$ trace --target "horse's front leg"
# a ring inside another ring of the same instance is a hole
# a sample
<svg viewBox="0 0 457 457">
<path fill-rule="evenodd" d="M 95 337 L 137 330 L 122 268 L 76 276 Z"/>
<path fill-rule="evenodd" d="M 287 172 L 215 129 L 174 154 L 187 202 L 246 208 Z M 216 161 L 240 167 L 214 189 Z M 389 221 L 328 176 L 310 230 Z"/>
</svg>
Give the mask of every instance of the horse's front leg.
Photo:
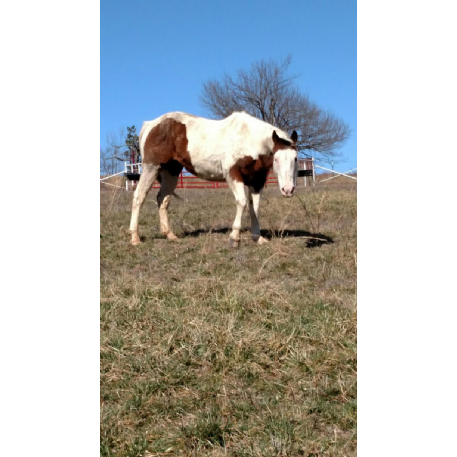
<svg viewBox="0 0 457 457">
<path fill-rule="evenodd" d="M 236 180 L 226 179 L 235 197 L 237 207 L 235 220 L 232 226 L 232 231 L 229 238 L 229 242 L 230 246 L 235 247 L 239 247 L 240 236 L 240 232 L 243 212 L 247 204 L 247 200 L 244 185 L 244 183 Z"/>
<path fill-rule="evenodd" d="M 268 243 L 268 240 L 261 236 L 259 221 L 259 213 L 260 191 L 256 192 L 253 187 L 249 187 L 250 192 L 249 195 L 249 207 L 251 222 L 251 232 L 253 241 L 259 244 L 264 244 Z"/>
</svg>

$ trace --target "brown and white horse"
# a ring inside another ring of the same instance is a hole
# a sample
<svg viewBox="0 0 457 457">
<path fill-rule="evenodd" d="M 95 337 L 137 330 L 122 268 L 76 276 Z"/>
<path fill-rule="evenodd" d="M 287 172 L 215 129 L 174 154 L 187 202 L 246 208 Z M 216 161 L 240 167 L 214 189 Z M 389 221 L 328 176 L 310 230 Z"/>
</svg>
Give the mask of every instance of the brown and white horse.
<svg viewBox="0 0 457 457">
<path fill-rule="evenodd" d="M 139 210 L 148 192 L 160 174 L 161 187 L 157 197 L 159 212 L 161 233 L 171 240 L 177 239 L 170 228 L 168 217 L 168 206 L 177 184 L 179 175 L 183 168 L 200 178 L 211 181 L 226 181 L 235 196 L 237 210 L 229 240 L 232 246 L 239 246 L 242 213 L 249 202 L 252 239 L 260 245 L 268 241 L 261 236 L 258 217 L 260 193 L 266 181 L 267 174 L 272 167 L 278 178 L 279 187 L 284 197 L 292 197 L 296 185 L 297 165 L 297 131 L 293 132 L 290 139 L 286 133 L 244 112 L 236 112 L 222 120 L 211 120 L 179 112 L 172 112 L 143 124 L 139 138 L 142 161 L 142 173 L 133 197 L 132 214 L 130 228 L 133 246 L 140 243 L 138 231 Z M 245 185 L 249 189 L 246 196 Z"/>
</svg>

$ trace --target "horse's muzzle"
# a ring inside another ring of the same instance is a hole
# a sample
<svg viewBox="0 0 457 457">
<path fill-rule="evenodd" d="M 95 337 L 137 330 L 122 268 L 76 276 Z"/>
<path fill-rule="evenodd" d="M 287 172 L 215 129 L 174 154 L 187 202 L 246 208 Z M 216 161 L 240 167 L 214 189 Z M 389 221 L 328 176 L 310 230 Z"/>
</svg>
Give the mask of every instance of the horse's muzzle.
<svg viewBox="0 0 457 457">
<path fill-rule="evenodd" d="M 293 196 L 295 188 L 294 186 L 285 186 L 281 188 L 282 195 L 286 198 L 289 198 Z"/>
</svg>

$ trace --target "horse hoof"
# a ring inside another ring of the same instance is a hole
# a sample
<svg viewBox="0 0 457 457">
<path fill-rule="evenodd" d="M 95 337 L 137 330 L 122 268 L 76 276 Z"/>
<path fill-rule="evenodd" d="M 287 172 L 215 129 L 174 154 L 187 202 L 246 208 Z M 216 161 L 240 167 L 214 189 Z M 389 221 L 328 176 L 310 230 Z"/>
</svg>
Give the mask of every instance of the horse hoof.
<svg viewBox="0 0 457 457">
<path fill-rule="evenodd" d="M 135 246 L 141 244 L 141 243 L 140 239 L 132 239 L 131 242 L 132 245 Z"/>
<path fill-rule="evenodd" d="M 269 242 L 268 240 L 261 236 L 257 238 L 258 239 L 253 238 L 254 242 L 259 245 L 266 244 L 270 243 Z"/>
<path fill-rule="evenodd" d="M 239 240 L 236 240 L 232 238 L 229 238 L 229 243 L 230 247 L 234 248 L 238 248 L 239 246 Z"/>
<path fill-rule="evenodd" d="M 169 233 L 166 235 L 168 240 L 173 241 L 177 241 L 178 239 L 178 237 L 172 233 Z"/>
</svg>

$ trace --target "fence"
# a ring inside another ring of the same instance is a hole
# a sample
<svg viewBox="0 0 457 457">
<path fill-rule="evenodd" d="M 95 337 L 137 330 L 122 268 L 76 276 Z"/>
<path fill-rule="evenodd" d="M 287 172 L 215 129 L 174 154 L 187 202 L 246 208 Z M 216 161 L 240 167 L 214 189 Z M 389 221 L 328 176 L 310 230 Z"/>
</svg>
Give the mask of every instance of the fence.
<svg viewBox="0 0 457 457">
<path fill-rule="evenodd" d="M 197 177 L 188 172 L 183 170 L 180 174 L 176 189 L 211 189 L 228 188 L 228 184 L 224 182 L 207 181 Z M 127 178 L 126 183 L 126 190 L 133 189 L 136 185 L 141 173 L 141 164 L 125 163 L 125 168 L 123 175 Z M 315 183 L 314 160 L 313 158 L 298 159 L 299 177 L 305 177 L 303 182 L 306 187 L 308 177 L 312 179 L 313 186 Z M 265 187 L 278 184 L 277 178 L 271 170 L 267 176 Z M 156 189 L 160 189 L 160 183 L 156 181 L 151 188 Z"/>
<path fill-rule="evenodd" d="M 298 160 L 298 173 L 297 186 L 301 185 L 302 182 L 300 178 L 303 178 L 303 185 L 307 186 L 307 180 L 311 179 L 312 186 L 316 184 L 315 175 L 315 167 L 332 173 L 331 177 L 319 181 L 319 183 L 333 179 L 338 176 L 343 176 L 357 181 L 357 177 L 348 175 L 348 173 L 354 173 L 357 169 L 357 167 L 344 173 L 338 172 L 315 164 L 314 158 L 311 157 Z M 214 182 L 204 180 L 193 175 L 186 171 L 182 171 L 179 177 L 177 189 L 211 189 L 228 188 L 227 182 Z M 105 182 L 109 179 L 121 175 L 125 179 L 125 189 L 130 190 L 134 188 L 140 178 L 141 172 L 141 163 L 129 163 L 125 162 L 123 171 L 101 178 L 100 182 L 109 186 L 118 187 L 122 187 L 116 184 Z M 266 187 L 278 184 L 277 177 L 270 171 L 267 176 Z M 151 188 L 157 189 L 160 188 L 160 184 L 156 181 Z"/>
<path fill-rule="evenodd" d="M 318 181 L 321 183 L 333 179 L 338 176 L 343 176 L 357 181 L 357 177 L 348 175 L 348 173 L 354 173 L 357 169 L 357 167 L 344 173 L 338 172 L 315 164 L 314 158 L 310 157 L 302 159 L 298 159 L 298 167 L 297 186 L 301 185 L 302 181 L 298 178 L 303 178 L 303 184 L 307 187 L 307 180 L 311 179 L 312 186 L 316 184 L 315 175 L 315 167 L 332 173 L 331 177 Z M 100 180 L 101 183 L 110 186 L 124 188 L 116 184 L 105 181 L 117 176 L 125 178 L 125 190 L 129 190 L 134 189 L 140 178 L 141 172 L 141 163 L 130 163 L 124 162 L 124 170 L 109 176 L 102 177 Z M 217 182 L 207 181 L 197 177 L 186 171 L 182 171 L 179 177 L 177 189 L 211 189 L 228 188 L 227 182 Z M 267 176 L 265 187 L 277 185 L 277 177 L 270 171 Z M 157 181 L 153 184 L 152 188 L 156 189 L 160 189 L 160 185 Z"/>
</svg>

